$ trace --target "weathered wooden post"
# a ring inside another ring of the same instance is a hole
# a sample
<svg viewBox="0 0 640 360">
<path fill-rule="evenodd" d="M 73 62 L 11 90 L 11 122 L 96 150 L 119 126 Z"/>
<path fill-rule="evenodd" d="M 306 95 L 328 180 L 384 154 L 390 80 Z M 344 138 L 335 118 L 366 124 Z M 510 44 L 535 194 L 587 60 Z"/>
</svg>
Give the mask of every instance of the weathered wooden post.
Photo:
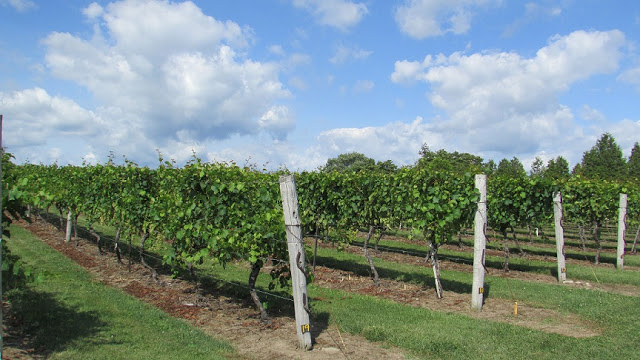
<svg viewBox="0 0 640 360">
<path fill-rule="evenodd" d="M 68 211 L 66 227 L 65 239 L 65 243 L 67 243 L 70 241 L 72 233 L 73 227 L 73 222 L 72 211 L 70 210 Z"/>
<path fill-rule="evenodd" d="M 298 210 L 298 202 L 295 181 L 293 175 L 286 175 L 279 178 L 287 240 L 294 301 L 297 334 L 300 348 L 307 350 L 312 349 L 312 343 L 309 318 L 310 312 L 307 288 L 305 264 L 305 254 L 301 231 L 301 223 Z"/>
<path fill-rule="evenodd" d="M 617 253 L 617 257 L 616 268 L 622 270 L 624 266 L 625 241 L 626 225 L 627 201 L 627 194 L 620 193 L 619 208 L 618 231 Z"/>
<path fill-rule="evenodd" d="M 2 221 L 1 217 L 3 212 L 2 201 L 2 164 L 1 160 L 4 156 L 4 150 L 2 147 L 2 126 L 3 116 L 4 115 L 0 114 L 0 269 L 2 269 L 2 233 L 3 235 Z M 3 340 L 2 330 L 4 322 L 3 309 L 0 305 L 0 358 L 2 358 Z M 2 286 L 2 273 L 0 270 L 0 299 L 3 299 Z"/>
<path fill-rule="evenodd" d="M 485 259 L 486 237 L 487 211 L 486 199 L 487 197 L 487 176 L 483 174 L 479 174 L 475 176 L 475 187 L 480 191 L 480 198 L 478 199 L 474 222 L 474 253 L 473 274 L 472 297 L 472 309 L 482 310 L 484 294 Z"/>
<path fill-rule="evenodd" d="M 563 221 L 562 204 L 562 196 L 560 192 L 556 192 L 553 199 L 554 205 L 554 221 L 556 243 L 557 253 L 558 275 L 558 282 L 563 283 L 567 280 L 566 269 L 566 265 L 564 249 L 564 231 L 562 221 Z"/>
</svg>

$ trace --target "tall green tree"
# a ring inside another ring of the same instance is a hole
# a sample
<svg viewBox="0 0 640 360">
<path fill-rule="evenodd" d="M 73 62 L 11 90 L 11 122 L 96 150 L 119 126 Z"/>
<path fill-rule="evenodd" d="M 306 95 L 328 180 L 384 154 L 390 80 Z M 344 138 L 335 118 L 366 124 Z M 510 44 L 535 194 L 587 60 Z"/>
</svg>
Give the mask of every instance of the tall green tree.
<svg viewBox="0 0 640 360">
<path fill-rule="evenodd" d="M 538 156 L 537 156 L 532 164 L 530 172 L 530 176 L 533 177 L 542 177 L 546 169 L 543 160 Z"/>
<path fill-rule="evenodd" d="M 494 175 L 497 169 L 497 166 L 494 160 L 491 159 L 482 165 L 482 172 L 488 176 L 490 176 Z"/>
<path fill-rule="evenodd" d="M 552 179 L 557 180 L 562 179 L 566 179 L 570 177 L 569 163 L 564 157 L 558 156 L 557 158 L 549 160 L 547 165 L 544 171 L 543 177 Z"/>
<path fill-rule="evenodd" d="M 583 174 L 582 165 L 581 163 L 577 163 L 573 168 L 571 171 L 571 175 L 581 175 Z"/>
<path fill-rule="evenodd" d="M 361 153 L 355 152 L 341 154 L 336 157 L 328 159 L 323 171 L 327 172 L 336 171 L 340 172 L 347 171 L 352 171 L 356 172 L 361 171 L 373 171 L 376 167 L 376 163 L 374 159 L 368 157 Z"/>
<path fill-rule="evenodd" d="M 612 180 L 625 178 L 627 168 L 625 159 L 620 148 L 612 135 L 605 132 L 592 148 L 584 153 L 580 167 L 576 169 L 578 174 L 588 178 Z"/>
<path fill-rule="evenodd" d="M 396 171 L 398 168 L 396 164 L 394 164 L 391 160 L 387 160 L 385 161 L 378 161 L 376 165 L 376 169 L 383 172 L 390 173 Z"/>
<path fill-rule="evenodd" d="M 526 177 L 526 172 L 523 165 L 517 157 L 513 157 L 510 161 L 504 158 L 500 161 L 496 170 L 495 175 L 500 176 L 504 176 L 513 178 Z"/>
<path fill-rule="evenodd" d="M 638 142 L 636 142 L 633 147 L 629 158 L 627 164 L 627 169 L 628 175 L 630 179 L 640 179 L 640 146 Z"/>
<path fill-rule="evenodd" d="M 427 167 L 451 171 L 458 174 L 463 174 L 467 172 L 474 173 L 482 172 L 483 160 L 481 157 L 467 153 L 453 152 L 449 152 L 443 149 L 436 151 L 432 151 L 427 144 L 424 144 L 419 153 L 421 156 L 416 165 L 418 167 Z"/>
</svg>

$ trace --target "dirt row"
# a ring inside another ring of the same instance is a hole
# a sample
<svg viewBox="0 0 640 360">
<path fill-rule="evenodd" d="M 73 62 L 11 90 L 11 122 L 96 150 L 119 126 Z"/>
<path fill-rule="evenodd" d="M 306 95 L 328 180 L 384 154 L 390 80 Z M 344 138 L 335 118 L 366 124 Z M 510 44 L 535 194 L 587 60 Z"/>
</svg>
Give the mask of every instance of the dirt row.
<svg viewBox="0 0 640 360">
<path fill-rule="evenodd" d="M 380 286 L 375 286 L 369 277 L 355 275 L 351 273 L 324 267 L 317 267 L 314 277 L 314 283 L 320 286 L 337 289 L 385 298 L 396 302 L 443 312 L 462 314 L 473 318 L 512 324 L 551 333 L 580 338 L 599 335 L 601 331 L 596 325 L 577 316 L 562 314 L 556 311 L 541 308 L 521 300 L 517 300 L 517 317 L 514 312 L 515 301 L 495 298 L 487 298 L 480 313 L 470 308 L 470 295 L 446 291 L 442 299 L 437 299 L 433 288 L 386 279 L 380 279 Z"/>
<path fill-rule="evenodd" d="M 214 337 L 228 340 L 237 351 L 239 359 L 279 358 L 284 359 L 302 358 L 307 359 L 404 359 L 400 350 L 372 343 L 361 337 L 341 332 L 333 324 L 319 323 L 312 324 L 312 333 L 314 340 L 314 350 L 305 352 L 297 349 L 295 319 L 285 314 L 272 314 L 272 324 L 268 325 L 260 321 L 258 310 L 250 302 L 249 294 L 243 299 L 204 289 L 196 292 L 192 282 L 160 274 L 158 284 L 152 279 L 148 270 L 138 263 L 133 263 L 129 272 L 127 264 L 119 264 L 114 253 L 98 256 L 97 246 L 90 242 L 80 239 L 78 248 L 74 246 L 75 240 L 68 244 L 64 244 L 64 234 L 49 224 L 38 220 L 30 224 L 23 222 L 17 223 L 41 239 L 47 244 L 82 266 L 94 276 L 95 280 L 120 289 L 163 310 L 170 315 L 184 319 Z M 13 349 L 6 349 L 17 358 L 38 358 L 37 351 L 29 353 Z M 15 344 L 19 343 L 20 339 L 15 339 Z"/>
<path fill-rule="evenodd" d="M 307 352 L 296 350 L 295 321 L 289 314 L 274 314 L 271 326 L 261 322 L 257 311 L 247 296 L 242 299 L 209 289 L 195 290 L 192 282 L 160 275 L 159 284 L 152 280 L 149 271 L 137 263 L 132 264 L 131 271 L 125 264 L 119 264 L 112 253 L 98 257 L 96 245 L 81 239 L 78 247 L 63 242 L 64 235 L 51 225 L 38 221 L 30 224 L 23 222 L 19 224 L 33 233 L 50 246 L 72 259 L 93 274 L 96 280 L 121 289 L 126 292 L 156 306 L 171 315 L 185 319 L 215 337 L 229 340 L 239 353 L 240 358 L 257 358 L 265 356 L 281 358 L 331 359 L 339 358 L 400 359 L 404 356 L 398 349 L 390 349 L 367 341 L 360 337 L 342 333 L 334 325 L 318 323 L 313 324 L 314 350 Z M 434 310 L 463 314 L 470 317 L 511 324 L 572 337 L 588 337 L 597 335 L 601 332 L 594 324 L 576 316 L 563 314 L 536 306 L 520 299 L 507 300 L 488 297 L 481 313 L 470 309 L 470 295 L 447 291 L 443 299 L 438 299 L 431 284 L 419 285 L 381 278 L 381 286 L 375 286 L 369 277 L 358 275 L 353 272 L 318 266 L 314 275 L 314 284 L 322 287 L 344 290 L 349 292 L 375 296 L 410 305 Z M 556 284 L 557 280 L 552 275 L 515 271 L 506 274 L 496 269 L 489 269 L 489 275 Z M 586 282 L 574 282 L 568 286 L 608 291 L 637 296 L 640 292 L 637 287 L 594 284 Z M 418 266 L 430 266 L 421 257 L 379 251 L 375 256 L 385 260 L 401 263 L 412 263 Z M 471 265 L 447 261 L 442 261 L 442 269 L 472 272 Z M 352 246 L 345 251 L 362 254 L 362 249 Z M 518 316 L 513 315 L 514 301 L 518 302 Z M 321 242 L 319 246 L 332 246 Z M 456 245 L 451 250 L 461 250 Z M 498 256 L 503 253 L 496 251 Z"/>
<path fill-rule="evenodd" d="M 555 251 L 556 247 L 555 243 L 530 243 L 527 241 L 520 241 L 521 246 L 527 246 L 532 245 L 538 248 L 547 249 L 551 250 L 552 255 L 543 255 L 533 254 L 525 249 L 525 254 L 524 258 L 528 260 L 549 262 L 556 263 Z M 581 253 L 581 255 L 572 255 L 565 259 L 567 264 L 571 264 L 585 266 L 595 266 L 590 258 L 593 257 L 597 249 L 589 248 L 586 254 L 581 247 L 573 247 L 565 244 L 565 251 L 572 250 Z M 424 246 L 426 253 L 427 249 L 425 241 L 416 239 L 410 240 L 402 237 L 385 235 L 383 239 L 410 244 Z M 473 253 L 473 246 L 469 246 L 465 244 L 459 245 L 455 243 L 442 245 L 441 248 L 453 251 Z M 504 258 L 504 251 L 501 249 L 486 249 L 486 256 L 494 256 Z M 499 247 L 503 247 L 503 241 L 501 237 L 488 236 L 488 244 L 498 245 Z M 602 248 L 602 254 L 615 255 L 617 251 L 615 248 Z M 517 250 L 512 249 L 510 256 L 516 258 L 522 257 Z M 606 267 L 615 268 L 615 264 L 601 263 L 596 267 Z M 633 266 L 625 265 L 625 268 L 631 270 L 640 270 L 640 266 Z M 464 240 L 473 242 L 473 237 L 466 235 L 462 237 Z M 357 235 L 361 238 L 365 238 L 367 234 L 362 232 Z M 509 243 L 510 247 L 516 246 L 514 242 L 509 238 Z M 640 256 L 640 254 L 626 254 L 626 256 Z"/>
<path fill-rule="evenodd" d="M 548 238 L 545 242 L 535 241 L 531 241 L 519 237 L 518 239 L 521 246 L 533 246 L 540 248 L 554 250 L 556 247 L 554 237 Z M 504 240 L 501 234 L 494 231 L 489 231 L 487 234 L 487 244 L 498 244 L 502 246 Z M 409 240 L 404 237 L 392 235 L 385 235 L 384 239 L 416 244 L 424 244 L 426 241 L 419 239 L 415 239 Z M 615 254 L 617 245 L 614 243 L 606 241 L 602 241 L 603 245 L 602 253 Z M 565 250 L 572 250 L 578 252 L 583 252 L 581 244 L 575 245 L 570 245 L 565 237 Z M 593 253 L 597 250 L 595 242 L 589 236 L 586 243 L 588 251 Z M 473 242 L 473 234 L 468 232 L 461 236 L 462 239 L 467 242 Z M 509 236 L 508 240 L 511 248 L 515 246 L 512 236 Z M 452 246 L 457 248 L 457 239 L 455 239 Z M 362 232 L 358 234 L 361 237 L 365 237 L 366 233 Z M 632 244 L 633 243 L 627 240 L 627 245 Z M 575 243 L 576 239 L 572 239 L 571 242 Z"/>
<path fill-rule="evenodd" d="M 607 284 L 599 283 L 595 276 L 593 281 L 587 281 L 571 280 L 571 274 L 568 274 L 569 281 L 563 285 L 586 289 L 605 291 L 630 296 L 640 296 L 640 287 L 631 285 L 617 284 Z M 505 278 L 559 285 L 556 277 L 550 273 L 546 274 L 534 272 L 510 270 L 507 274 L 501 269 L 486 267 L 486 276 L 495 276 Z M 373 257 L 392 262 L 410 264 L 423 267 L 431 267 L 431 263 L 426 261 L 423 257 L 413 254 L 382 251 L 375 251 L 371 245 L 370 252 Z M 473 267 L 471 263 L 447 260 L 440 258 L 441 270 L 447 270 L 473 273 Z M 597 268 L 616 268 L 611 264 L 603 264 L 595 265 L 588 260 L 566 259 L 566 263 Z M 556 264 L 556 257 L 526 254 L 523 258 L 527 260 L 542 261 Z M 439 248 L 453 251 L 473 253 L 473 247 L 445 244 Z M 358 246 L 348 246 L 343 250 L 353 254 L 363 255 L 363 249 Z M 487 249 L 486 256 L 504 257 L 504 252 L 500 250 Z M 329 248 L 333 246 L 331 243 L 319 241 L 319 246 Z M 625 265 L 625 269 L 638 271 L 640 267 Z M 417 243 L 401 238 L 393 238 L 394 241 Z M 517 254 L 512 253 L 511 256 L 515 258 L 522 258 Z M 313 239 L 307 239 L 308 243 L 312 245 Z M 420 245 L 424 245 L 426 250 L 426 246 L 423 241 Z M 435 292 L 435 287 L 430 290 Z"/>
</svg>

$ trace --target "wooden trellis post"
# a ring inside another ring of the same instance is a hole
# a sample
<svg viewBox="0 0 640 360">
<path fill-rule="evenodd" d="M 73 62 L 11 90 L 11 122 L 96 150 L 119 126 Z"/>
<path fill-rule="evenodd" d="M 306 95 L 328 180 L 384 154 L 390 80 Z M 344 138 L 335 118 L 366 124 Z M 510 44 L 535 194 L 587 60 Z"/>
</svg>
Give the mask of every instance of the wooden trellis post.
<svg viewBox="0 0 640 360">
<path fill-rule="evenodd" d="M 0 211 L 2 211 L 2 165 L 1 160 L 4 156 L 4 150 L 2 147 L 2 129 L 3 125 L 2 123 L 4 115 L 0 114 Z M 0 358 L 2 358 L 3 340 L 2 329 L 4 322 L 3 308 L 0 305 Z M 2 213 L 0 213 L 0 269 L 2 269 L 2 236 L 3 232 L 2 223 Z M 4 298 L 3 297 L 2 288 L 2 273 L 0 270 L 0 299 Z"/>
<path fill-rule="evenodd" d="M 305 253 L 301 230 L 301 223 L 298 210 L 298 202 L 295 181 L 293 175 L 286 175 L 279 178 L 287 240 L 294 301 L 297 334 L 300 348 L 307 350 L 312 349 L 312 343 L 309 318 L 310 312 L 309 302 L 307 292 Z"/>
<path fill-rule="evenodd" d="M 618 231 L 617 253 L 617 257 L 616 268 L 622 270 L 624 266 L 625 241 L 626 225 L 627 201 L 627 194 L 620 193 L 619 208 Z"/>
<path fill-rule="evenodd" d="M 472 309 L 482 310 L 484 295 L 485 258 L 486 240 L 487 208 L 486 200 L 487 196 L 487 176 L 479 173 L 475 178 L 475 187 L 480 191 L 480 198 L 478 199 L 474 222 L 474 253 L 473 274 L 472 297 Z"/>
<path fill-rule="evenodd" d="M 562 208 L 562 197 L 560 192 L 556 192 L 553 199 L 554 205 L 554 221 L 556 243 L 557 253 L 558 275 L 558 282 L 563 283 L 567 280 L 566 269 L 566 265 L 564 247 L 564 231 L 562 221 L 563 217 Z"/>
<path fill-rule="evenodd" d="M 70 209 L 68 212 L 67 219 L 65 237 L 65 243 L 67 243 L 71 240 L 73 227 L 73 221 L 72 212 Z"/>
</svg>

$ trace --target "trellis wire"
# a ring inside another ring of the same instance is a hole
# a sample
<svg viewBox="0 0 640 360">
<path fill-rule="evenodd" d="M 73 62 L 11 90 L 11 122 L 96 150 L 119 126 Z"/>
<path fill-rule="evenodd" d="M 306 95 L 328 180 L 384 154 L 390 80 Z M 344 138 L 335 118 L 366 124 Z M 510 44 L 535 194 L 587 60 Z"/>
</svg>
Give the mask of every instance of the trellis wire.
<svg viewBox="0 0 640 360">
<path fill-rule="evenodd" d="M 89 242 L 95 243 L 95 239 L 93 239 L 93 235 L 85 228 L 76 224 L 78 229 L 86 235 L 80 237 Z M 293 299 L 291 298 L 284 297 L 280 295 L 258 289 L 254 289 L 256 292 L 273 297 L 288 301 L 293 302 Z M 249 290 L 249 286 L 234 282 L 222 279 L 217 278 L 214 280 Z M 164 260 L 152 253 L 149 253 L 145 250 L 142 254 L 147 257 L 163 263 Z M 100 238 L 108 241 L 115 244 L 115 239 L 108 236 L 101 235 Z M 262 260 L 267 260 L 276 261 L 280 263 L 288 263 L 278 259 L 268 258 L 262 258 Z M 49 213 L 45 216 L 50 217 L 55 217 L 57 221 L 61 218 L 59 215 Z M 56 226 L 54 222 L 50 222 L 43 218 L 44 220 L 55 227 Z M 130 245 L 135 249 L 140 249 L 134 245 Z M 187 269 L 181 267 L 182 271 Z M 128 246 L 128 244 L 123 244 Z"/>
</svg>

